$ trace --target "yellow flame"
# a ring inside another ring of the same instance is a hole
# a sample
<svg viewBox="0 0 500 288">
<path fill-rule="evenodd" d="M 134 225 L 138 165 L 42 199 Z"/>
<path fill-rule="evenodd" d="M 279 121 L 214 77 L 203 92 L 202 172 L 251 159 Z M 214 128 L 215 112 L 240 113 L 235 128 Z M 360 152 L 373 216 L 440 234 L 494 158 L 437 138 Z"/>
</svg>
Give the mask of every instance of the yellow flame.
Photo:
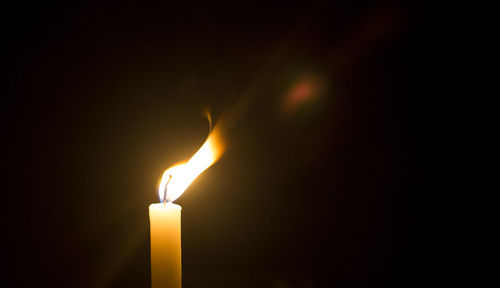
<svg viewBox="0 0 500 288">
<path fill-rule="evenodd" d="M 182 195 L 183 193 L 194 180 L 199 175 L 217 161 L 223 153 L 225 147 L 217 127 L 209 134 L 207 139 L 200 149 L 186 162 L 171 167 L 164 172 L 159 187 L 159 196 L 161 201 L 163 201 L 165 190 L 166 187 L 167 189 L 166 201 L 172 202 Z"/>
</svg>

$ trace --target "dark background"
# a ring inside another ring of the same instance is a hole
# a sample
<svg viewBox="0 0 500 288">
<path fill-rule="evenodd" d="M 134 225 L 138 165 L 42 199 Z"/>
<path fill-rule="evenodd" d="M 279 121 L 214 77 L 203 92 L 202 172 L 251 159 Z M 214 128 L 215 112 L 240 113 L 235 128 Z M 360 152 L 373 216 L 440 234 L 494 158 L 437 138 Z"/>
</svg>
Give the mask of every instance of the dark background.
<svg viewBox="0 0 500 288">
<path fill-rule="evenodd" d="M 431 202 L 438 187 L 439 97 L 434 88 L 434 41 L 431 22 L 434 8 L 421 0 L 402 4 L 396 1 L 296 2 L 216 2 L 155 4 L 130 1 L 113 1 L 105 3 L 50 3 L 6 5 L 3 12 L 8 97 L 4 103 L 4 154 L 7 179 L 2 210 L 5 272 L 7 287 L 150 287 L 148 205 L 157 201 L 157 180 L 166 168 L 193 155 L 210 131 L 202 111 L 209 109 L 216 118 L 244 99 L 249 100 L 245 111 L 229 132 L 229 147 L 220 161 L 200 176 L 176 202 L 182 206 L 183 287 L 428 287 L 433 276 Z M 300 104 L 289 106 L 293 93 L 305 95 Z M 305 85 L 309 92 L 296 92 Z"/>
</svg>

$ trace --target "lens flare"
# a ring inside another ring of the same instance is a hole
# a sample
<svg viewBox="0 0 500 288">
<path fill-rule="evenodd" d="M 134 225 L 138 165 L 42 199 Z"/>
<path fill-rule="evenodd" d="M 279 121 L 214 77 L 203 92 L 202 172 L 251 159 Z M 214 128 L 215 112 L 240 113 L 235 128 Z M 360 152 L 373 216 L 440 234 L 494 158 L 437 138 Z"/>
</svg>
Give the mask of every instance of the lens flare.
<svg viewBox="0 0 500 288">
<path fill-rule="evenodd" d="M 323 91 L 325 87 L 323 79 L 319 77 L 312 75 L 306 75 L 301 77 L 291 86 L 289 90 L 286 94 L 282 106 L 283 111 L 286 114 L 291 114 L 307 103 L 317 99 L 318 97 Z"/>
<path fill-rule="evenodd" d="M 164 172 L 158 189 L 160 201 L 174 202 L 182 194 L 195 179 L 199 175 L 205 170 L 215 163 L 221 156 L 225 148 L 221 135 L 217 126 L 216 126 L 200 149 L 186 162 L 171 167 Z M 166 190 L 166 199 L 164 199 L 165 195 L 165 188 Z"/>
</svg>

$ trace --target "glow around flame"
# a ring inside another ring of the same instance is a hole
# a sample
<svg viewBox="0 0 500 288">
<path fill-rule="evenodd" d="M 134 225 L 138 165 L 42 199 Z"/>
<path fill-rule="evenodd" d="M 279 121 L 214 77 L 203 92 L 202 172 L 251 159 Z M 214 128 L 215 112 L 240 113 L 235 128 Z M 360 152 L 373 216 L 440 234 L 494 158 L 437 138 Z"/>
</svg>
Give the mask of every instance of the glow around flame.
<svg viewBox="0 0 500 288">
<path fill-rule="evenodd" d="M 188 161 L 171 167 L 164 172 L 159 187 L 159 193 L 160 201 L 163 202 L 164 192 L 168 182 L 166 199 L 168 202 L 172 202 L 182 195 L 183 193 L 194 180 L 199 175 L 205 170 L 215 163 L 221 156 L 225 147 L 216 126 L 203 145 Z M 169 182 L 170 174 L 172 177 Z"/>
</svg>

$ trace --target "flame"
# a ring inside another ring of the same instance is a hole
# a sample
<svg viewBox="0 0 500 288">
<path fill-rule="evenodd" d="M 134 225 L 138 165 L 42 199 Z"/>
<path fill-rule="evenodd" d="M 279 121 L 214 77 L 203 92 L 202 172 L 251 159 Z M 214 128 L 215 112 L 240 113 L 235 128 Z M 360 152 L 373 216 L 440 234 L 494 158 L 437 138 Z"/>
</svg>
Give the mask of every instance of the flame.
<svg viewBox="0 0 500 288">
<path fill-rule="evenodd" d="M 199 175 L 217 161 L 223 153 L 225 146 L 222 140 L 221 134 L 217 126 L 216 126 L 200 149 L 186 162 L 171 167 L 164 172 L 159 187 L 159 193 L 160 201 L 165 201 L 172 202 L 182 195 L 187 188 L 195 179 Z M 167 189 L 166 199 L 163 200 L 165 191 L 166 187 Z"/>
</svg>

